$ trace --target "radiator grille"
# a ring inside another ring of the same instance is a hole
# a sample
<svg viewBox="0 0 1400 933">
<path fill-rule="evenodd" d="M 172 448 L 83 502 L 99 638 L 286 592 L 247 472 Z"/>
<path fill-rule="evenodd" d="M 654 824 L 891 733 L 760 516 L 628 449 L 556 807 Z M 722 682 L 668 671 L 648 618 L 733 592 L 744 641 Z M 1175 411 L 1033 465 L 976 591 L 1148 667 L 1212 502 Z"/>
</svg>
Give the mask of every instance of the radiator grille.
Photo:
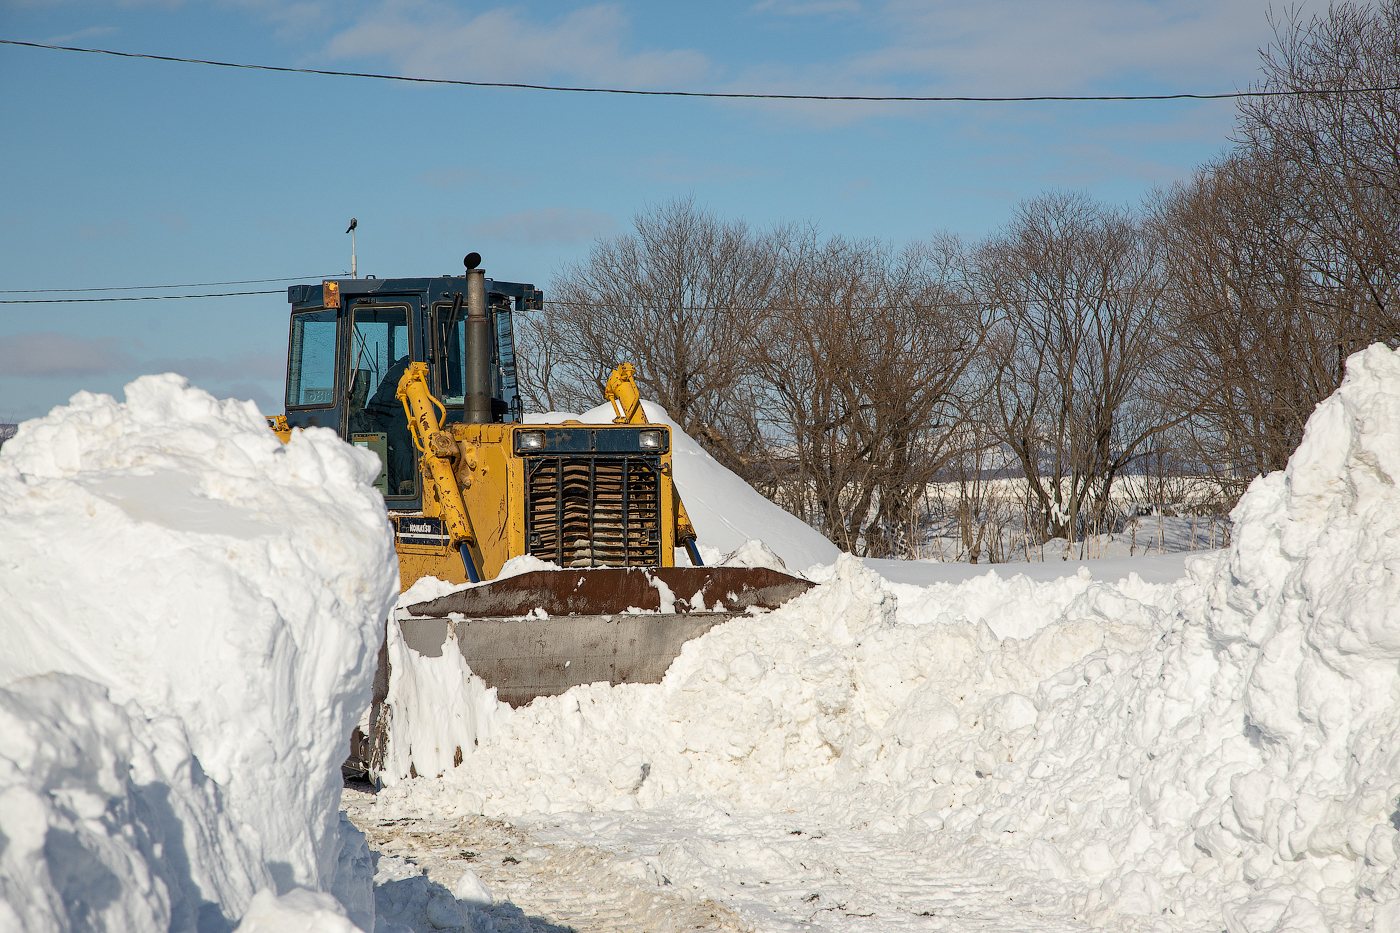
<svg viewBox="0 0 1400 933">
<path fill-rule="evenodd" d="M 659 458 L 651 457 L 542 456 L 528 458 L 527 548 L 533 556 L 558 563 L 562 567 L 623 567 L 660 565 L 661 518 L 658 491 Z"/>
</svg>

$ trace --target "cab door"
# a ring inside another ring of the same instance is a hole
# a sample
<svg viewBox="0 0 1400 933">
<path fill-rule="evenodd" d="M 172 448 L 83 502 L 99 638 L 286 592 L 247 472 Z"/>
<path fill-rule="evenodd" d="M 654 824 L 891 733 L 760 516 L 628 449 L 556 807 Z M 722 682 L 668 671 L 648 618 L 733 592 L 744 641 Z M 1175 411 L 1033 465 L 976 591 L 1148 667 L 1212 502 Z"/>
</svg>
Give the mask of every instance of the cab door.
<svg viewBox="0 0 1400 933">
<path fill-rule="evenodd" d="M 351 443 L 371 450 L 380 456 L 382 471 L 376 483 L 391 510 L 412 510 L 418 507 L 420 496 L 417 458 L 403 406 L 396 395 L 398 383 L 410 363 L 415 360 L 417 297 L 377 296 L 351 299 L 346 316 L 345 392 L 347 397 L 345 436 Z"/>
</svg>

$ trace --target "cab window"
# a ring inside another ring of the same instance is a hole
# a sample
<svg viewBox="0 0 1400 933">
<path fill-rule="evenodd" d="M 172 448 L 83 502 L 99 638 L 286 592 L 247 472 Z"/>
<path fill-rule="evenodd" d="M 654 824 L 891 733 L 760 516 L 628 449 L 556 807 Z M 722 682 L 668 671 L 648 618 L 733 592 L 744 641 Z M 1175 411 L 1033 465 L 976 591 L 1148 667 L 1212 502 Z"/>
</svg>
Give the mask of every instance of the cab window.
<svg viewBox="0 0 1400 933">
<path fill-rule="evenodd" d="M 382 489 L 387 499 L 417 495 L 417 473 L 413 447 L 403 406 L 396 396 L 398 384 L 411 360 L 408 309 L 402 306 L 372 306 L 354 308 L 351 330 L 349 396 L 349 431 L 352 441 L 375 450 L 384 461 L 385 473 Z"/>
<path fill-rule="evenodd" d="M 337 355 L 337 311 L 333 309 L 293 313 L 290 340 L 286 403 L 287 407 L 329 407 L 335 404 L 335 366 Z"/>
<path fill-rule="evenodd" d="M 454 407 L 464 405 L 465 321 L 466 307 L 454 308 L 453 303 L 442 303 L 434 306 L 435 336 L 435 354 L 439 362 L 437 388 L 440 400 L 445 406 Z"/>
</svg>

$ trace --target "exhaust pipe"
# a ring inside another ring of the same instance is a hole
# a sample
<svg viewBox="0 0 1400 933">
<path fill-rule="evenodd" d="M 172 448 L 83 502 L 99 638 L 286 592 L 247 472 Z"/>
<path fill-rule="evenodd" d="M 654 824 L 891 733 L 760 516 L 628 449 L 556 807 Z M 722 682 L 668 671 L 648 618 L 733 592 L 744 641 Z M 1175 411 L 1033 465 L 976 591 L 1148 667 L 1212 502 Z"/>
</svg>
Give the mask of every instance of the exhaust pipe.
<svg viewBox="0 0 1400 933">
<path fill-rule="evenodd" d="M 488 313 L 484 269 L 472 268 L 466 271 L 467 284 L 465 334 L 464 387 L 464 419 L 466 423 L 485 424 L 493 422 L 491 387 L 491 353 L 492 339 L 490 318 Z"/>
</svg>

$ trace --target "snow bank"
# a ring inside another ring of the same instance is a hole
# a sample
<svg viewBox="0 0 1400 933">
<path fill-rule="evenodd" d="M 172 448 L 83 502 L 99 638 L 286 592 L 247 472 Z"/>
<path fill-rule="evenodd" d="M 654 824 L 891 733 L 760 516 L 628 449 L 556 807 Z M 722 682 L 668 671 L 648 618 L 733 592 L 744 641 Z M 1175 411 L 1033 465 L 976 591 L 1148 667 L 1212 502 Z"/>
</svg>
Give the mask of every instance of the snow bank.
<svg viewBox="0 0 1400 933">
<path fill-rule="evenodd" d="M 925 594 L 888 584 L 852 557 L 839 560 L 821 585 L 772 614 L 737 618 L 690 643 L 660 685 L 586 686 L 517 710 L 459 769 L 384 792 L 382 812 L 505 815 L 691 806 L 698 800 L 755 811 L 799 810 L 885 833 L 936 863 L 1016 887 L 1018 879 L 1056 894 L 1065 910 L 1099 925 L 1231 930 L 1400 929 L 1400 671 L 1400 354 L 1378 346 L 1351 357 L 1343 386 L 1316 410 L 1288 470 L 1257 480 L 1237 508 L 1231 550 L 1187 561 L 1189 577 L 1173 584 L 1096 580 L 1086 573 L 1052 581 L 982 577 Z"/>
<path fill-rule="evenodd" d="M 455 649 L 455 641 L 449 638 L 448 647 L 435 657 L 419 654 L 407 645 L 397 624 L 388 625 L 387 652 L 391 672 L 383 715 L 387 717 L 388 735 L 380 780 L 390 786 L 409 776 L 438 776 L 458 766 L 480 742 L 488 739 L 513 714 L 509 705 L 497 701 L 497 690 L 472 673 L 460 651 Z"/>
<path fill-rule="evenodd" d="M 832 564 L 841 552 L 833 543 L 796 517 L 766 499 L 733 472 L 722 466 L 668 416 L 664 409 L 654 403 L 642 401 L 649 421 L 671 426 L 674 479 L 695 529 L 703 554 L 717 555 L 741 549 L 751 539 L 758 539 L 781 558 L 790 572 L 801 573 L 814 566 Z M 572 418 L 588 424 L 611 424 L 616 414 L 610 402 L 580 415 L 556 412 L 526 416 L 526 422 L 548 424 Z"/>
<path fill-rule="evenodd" d="M 0 704 L 6 719 L 0 751 L 0 830 L 10 842 L 0 853 L 0 891 L 29 928 L 226 929 L 246 912 L 258 890 L 334 892 L 355 922 L 373 926 L 371 872 L 362 837 L 339 818 L 340 773 L 350 729 L 367 703 L 383 618 L 397 593 L 397 565 L 382 502 L 369 484 L 379 464 L 322 429 L 296 433 L 285 447 L 277 441 L 252 403 L 217 400 L 175 375 L 142 377 L 126 387 L 126 403 L 85 391 L 41 419 L 26 422 L 0 452 Z M 278 906 L 271 900 L 261 906 L 262 930 Z"/>
</svg>

